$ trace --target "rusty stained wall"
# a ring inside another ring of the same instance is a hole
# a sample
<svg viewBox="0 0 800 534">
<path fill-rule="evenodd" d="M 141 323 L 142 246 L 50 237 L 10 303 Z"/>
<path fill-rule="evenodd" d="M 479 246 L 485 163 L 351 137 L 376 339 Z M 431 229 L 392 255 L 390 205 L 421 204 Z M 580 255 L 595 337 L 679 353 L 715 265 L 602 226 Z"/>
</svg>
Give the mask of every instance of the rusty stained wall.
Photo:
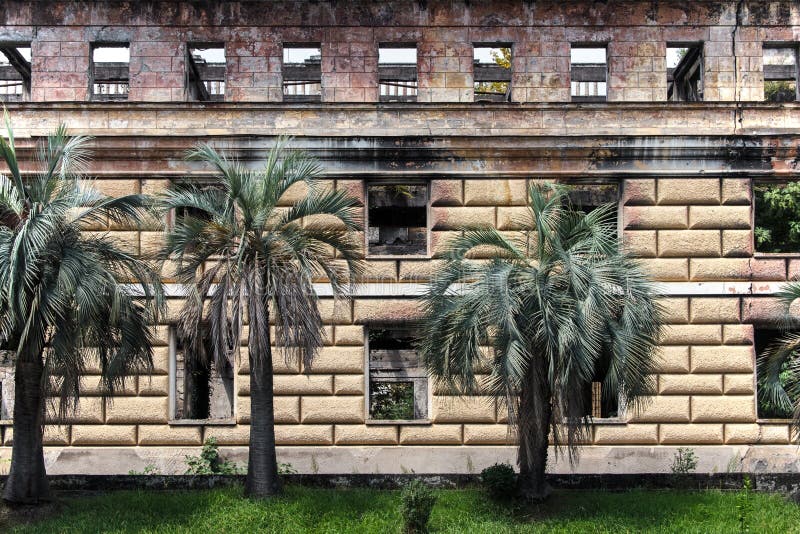
<svg viewBox="0 0 800 534">
<path fill-rule="evenodd" d="M 326 102 L 374 102 L 378 101 L 377 72 L 378 43 L 417 43 L 418 51 L 419 102 L 471 102 L 473 98 L 473 43 L 503 43 L 513 45 L 512 100 L 519 102 L 565 102 L 570 100 L 570 44 L 594 44 L 608 47 L 608 101 L 666 101 L 666 43 L 704 43 L 705 101 L 763 101 L 762 42 L 795 42 L 800 21 L 800 7 L 794 2 L 602 2 L 473 2 L 449 1 L 337 2 L 26 2 L 11 0 L 0 6 L 0 41 L 33 43 L 33 88 L 31 98 L 35 101 L 87 101 L 90 42 L 131 42 L 130 101 L 184 101 L 184 58 L 186 42 L 225 42 L 227 62 L 226 101 L 281 101 L 282 43 L 322 43 L 322 100 Z"/>
</svg>

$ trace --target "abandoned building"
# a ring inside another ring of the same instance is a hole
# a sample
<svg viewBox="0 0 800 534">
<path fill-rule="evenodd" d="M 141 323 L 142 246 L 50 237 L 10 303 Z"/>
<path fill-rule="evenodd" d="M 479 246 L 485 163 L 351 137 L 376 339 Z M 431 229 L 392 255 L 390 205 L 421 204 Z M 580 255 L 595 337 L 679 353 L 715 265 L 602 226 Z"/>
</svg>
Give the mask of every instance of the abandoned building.
<svg viewBox="0 0 800 534">
<path fill-rule="evenodd" d="M 532 179 L 574 184 L 573 202 L 584 210 L 615 201 L 621 242 L 660 284 L 669 325 L 662 341 L 656 392 L 643 411 L 626 411 L 621 403 L 605 400 L 598 382 L 585 394 L 592 399 L 592 435 L 576 465 L 554 457 L 551 472 L 667 472 L 677 447 L 693 447 L 702 473 L 732 470 L 797 471 L 800 463 L 786 414 L 758 404 L 755 356 L 779 331 L 783 314 L 774 297 L 784 281 L 800 276 L 800 239 L 795 212 L 773 200 L 776 195 L 796 195 L 800 166 L 800 105 L 798 101 L 800 6 L 796 1 L 590 2 L 426 0 L 350 1 L 5 1 L 0 4 L 0 96 L 10 113 L 23 157 L 33 162 L 35 142 L 63 121 L 74 134 L 93 135 L 95 186 L 107 194 L 156 193 L 183 179 L 213 185 L 213 172 L 183 157 L 196 142 L 212 142 L 246 164 L 258 165 L 278 135 L 294 135 L 293 144 L 320 158 L 330 187 L 355 194 L 363 203 L 364 252 L 370 268 L 352 301 L 334 304 L 320 283 L 327 343 L 310 370 L 276 358 L 275 396 L 279 460 L 307 473 L 470 473 L 499 461 L 514 462 L 516 453 L 503 410 L 491 397 L 452 397 L 429 380 L 413 349 L 411 321 L 419 312 L 415 299 L 438 261 L 444 242 L 463 228 L 487 225 L 511 232 Z M 49 473 L 126 473 L 152 463 L 165 473 L 185 471 L 184 456 L 213 436 L 233 461 L 245 461 L 249 430 L 248 369 L 240 362 L 223 370 L 187 357 L 192 348 L 178 339 L 173 324 L 183 293 L 165 271 L 171 313 L 156 329 L 158 342 L 153 376 L 139 375 L 114 402 L 102 400 L 90 368 L 79 410 L 67 424 L 46 429 L 46 460 Z M 151 255 L 162 239 L 157 226 L 138 228 L 99 225 L 87 231 L 110 232 L 133 254 Z M 0 458 L 10 456 L 13 387 L 9 363 L 0 359 Z M 286 206 L 304 194 L 295 190 Z"/>
</svg>

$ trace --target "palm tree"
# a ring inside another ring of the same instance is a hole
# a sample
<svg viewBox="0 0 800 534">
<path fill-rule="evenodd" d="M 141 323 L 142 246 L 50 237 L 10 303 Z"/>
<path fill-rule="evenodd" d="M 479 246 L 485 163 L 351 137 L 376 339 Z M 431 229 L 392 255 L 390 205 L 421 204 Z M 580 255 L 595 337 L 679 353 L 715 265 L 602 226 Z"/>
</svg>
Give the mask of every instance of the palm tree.
<svg viewBox="0 0 800 534">
<path fill-rule="evenodd" d="M 784 331 L 783 336 L 767 346 L 757 360 L 758 393 L 760 407 L 767 407 L 779 414 L 791 414 L 796 432 L 800 427 L 800 334 L 797 330 L 798 318 L 790 314 L 790 307 L 800 299 L 800 282 L 791 282 L 776 295 L 785 308 L 786 312 L 784 324 L 780 325 Z"/>
<path fill-rule="evenodd" d="M 445 262 L 433 279 L 423 299 L 424 316 L 419 351 L 433 377 L 443 386 L 461 394 L 489 393 L 506 404 L 510 422 L 518 433 L 521 492 L 529 499 L 543 499 L 549 494 L 545 479 L 549 433 L 557 450 L 565 446 L 572 461 L 588 435 L 591 420 L 585 394 L 595 376 L 602 374 L 602 395 L 608 399 L 624 398 L 628 406 L 636 406 L 651 389 L 654 357 L 659 331 L 659 312 L 652 286 L 633 259 L 620 252 L 610 204 L 585 214 L 572 208 L 565 187 L 533 185 L 529 190 L 529 210 L 518 223 L 523 230 L 510 238 L 490 228 L 465 231 L 448 243 Z M 476 370 L 488 363 L 491 374 L 483 380 Z M 491 257 L 478 263 L 469 259 L 478 251 Z M 487 363 L 481 346 L 490 346 L 492 355 Z"/>
<path fill-rule="evenodd" d="M 95 191 L 80 177 L 88 157 L 86 137 L 68 137 L 66 128 L 61 126 L 39 147 L 40 170 L 24 177 L 20 170 L 12 130 L 6 113 L 7 140 L 0 137 L 0 153 L 8 168 L 8 176 L 0 174 L 0 350 L 11 352 L 15 367 L 12 462 L 3 497 L 10 503 L 37 503 L 50 498 L 43 456 L 43 427 L 50 398 L 57 399 L 55 422 L 62 422 L 76 407 L 81 391 L 78 383 L 89 362 L 99 361 L 104 395 L 113 395 L 123 384 L 126 376 L 152 367 L 151 332 L 149 326 L 155 318 L 160 297 L 158 279 L 147 264 L 123 251 L 106 235 L 88 235 L 81 228 L 108 220 L 120 224 L 134 223 L 146 212 L 145 199 L 138 194 L 112 199 Z M 124 287 L 126 281 L 141 285 L 140 300 Z"/>
<path fill-rule="evenodd" d="M 240 344 L 244 313 L 249 318 L 248 340 L 251 416 L 248 466 L 245 490 L 248 495 L 258 497 L 270 496 L 281 492 L 276 460 L 274 424 L 272 346 L 276 346 L 287 360 L 299 358 L 307 371 L 323 342 L 323 329 L 313 280 L 326 279 L 337 297 L 343 297 L 361 269 L 361 247 L 353 238 L 352 232 L 361 230 L 357 200 L 340 191 L 325 190 L 318 179 L 322 170 L 317 162 L 302 152 L 287 150 L 287 139 L 280 139 L 269 153 L 264 169 L 252 170 L 226 158 L 209 145 L 198 146 L 188 157 L 210 164 L 220 173 L 217 186 L 202 188 L 191 184 L 167 191 L 160 202 L 163 209 L 181 215 L 168 230 L 163 258 L 177 261 L 176 279 L 188 287 L 188 296 L 180 317 L 179 332 L 190 345 L 200 348 L 204 337 L 201 326 L 207 324 L 212 350 L 208 350 L 218 368 L 230 363 Z M 291 207 L 279 207 L 280 198 L 294 185 L 303 183 L 309 193 Z M 269 325 L 271 316 L 275 324 L 273 340 Z M 196 350 L 191 352 L 200 356 L 207 351 Z"/>
</svg>

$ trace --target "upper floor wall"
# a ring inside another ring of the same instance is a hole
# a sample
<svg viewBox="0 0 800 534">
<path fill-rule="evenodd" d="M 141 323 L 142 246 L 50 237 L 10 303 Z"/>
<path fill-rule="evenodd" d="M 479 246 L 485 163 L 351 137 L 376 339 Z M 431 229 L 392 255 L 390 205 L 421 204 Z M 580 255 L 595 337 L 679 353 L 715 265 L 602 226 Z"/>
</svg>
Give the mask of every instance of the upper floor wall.
<svg viewBox="0 0 800 534">
<path fill-rule="evenodd" d="M 92 48 L 99 44 L 128 43 L 130 48 L 128 101 L 187 101 L 187 43 L 213 43 L 225 46 L 225 100 L 236 102 L 283 101 L 283 49 L 287 44 L 319 46 L 322 102 L 379 102 L 378 47 L 385 44 L 417 46 L 417 100 L 421 102 L 470 102 L 474 101 L 475 45 L 511 47 L 510 100 L 518 102 L 567 102 L 571 100 L 571 48 L 593 46 L 606 49 L 605 77 L 608 101 L 667 101 L 667 46 L 700 46 L 704 101 L 760 101 L 764 99 L 763 47 L 776 44 L 797 46 L 800 36 L 800 4 L 790 1 L 704 1 L 680 3 L 656 0 L 649 2 L 618 1 L 600 2 L 511 1 L 469 2 L 465 0 L 324 1 L 160 2 L 52 2 L 7 0 L 0 5 L 0 44 L 31 44 L 31 101 L 89 101 Z"/>
</svg>

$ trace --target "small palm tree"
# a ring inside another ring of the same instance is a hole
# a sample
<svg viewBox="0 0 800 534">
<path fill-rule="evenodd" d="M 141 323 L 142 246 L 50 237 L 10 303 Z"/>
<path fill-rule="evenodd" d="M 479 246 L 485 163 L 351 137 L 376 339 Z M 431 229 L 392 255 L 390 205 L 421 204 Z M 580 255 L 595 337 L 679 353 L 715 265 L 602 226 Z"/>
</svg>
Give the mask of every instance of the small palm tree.
<svg viewBox="0 0 800 534">
<path fill-rule="evenodd" d="M 797 330 L 799 321 L 797 317 L 790 314 L 790 307 L 800 299 L 800 282 L 793 282 L 786 285 L 777 296 L 787 312 L 782 326 L 785 332 L 782 337 L 767 347 L 757 360 L 758 393 L 760 405 L 770 408 L 777 413 L 792 414 L 796 431 L 800 426 L 800 334 Z"/>
<path fill-rule="evenodd" d="M 360 230 L 358 201 L 341 191 L 324 190 L 319 181 L 321 169 L 317 162 L 302 152 L 286 150 L 287 140 L 282 138 L 271 150 L 262 170 L 252 170 L 227 159 L 209 145 L 198 146 L 188 157 L 211 164 L 220 173 L 217 186 L 202 188 L 191 185 L 167 191 L 160 202 L 164 210 L 183 213 L 168 230 L 163 258 L 177 261 L 176 279 L 189 287 L 189 294 L 181 315 L 179 332 L 191 345 L 199 347 L 204 343 L 200 325 L 208 325 L 212 350 L 208 351 L 219 368 L 231 362 L 239 348 L 245 312 L 249 322 L 248 336 L 251 418 L 246 494 L 258 497 L 280 493 L 275 446 L 272 351 L 273 344 L 288 359 L 300 359 L 307 371 L 323 342 L 323 327 L 313 280 L 327 279 L 336 297 L 342 297 L 361 270 L 361 248 L 351 233 Z M 291 207 L 279 208 L 280 198 L 295 184 L 305 184 L 309 193 Z M 275 319 L 274 340 L 270 332 L 270 318 Z"/>
<path fill-rule="evenodd" d="M 146 212 L 145 199 L 138 194 L 112 199 L 95 191 L 79 177 L 88 157 L 86 137 L 68 137 L 66 127 L 60 126 L 39 149 L 40 171 L 24 177 L 19 167 L 13 133 L 6 114 L 8 140 L 0 137 L 0 152 L 10 175 L 0 175 L 0 349 L 11 353 L 15 365 L 14 434 L 10 471 L 4 490 L 4 500 L 14 503 L 36 503 L 50 498 L 43 457 L 43 429 L 48 399 L 58 399 L 55 422 L 61 422 L 78 405 L 80 378 L 91 361 L 99 361 L 104 394 L 112 395 L 122 386 L 126 376 L 152 367 L 151 325 L 158 308 L 150 305 L 161 301 L 157 275 L 145 263 L 118 248 L 107 235 L 88 235 L 81 228 L 108 220 L 120 224 L 135 224 Z M 141 286 L 142 300 L 131 295 L 123 284 L 132 282 Z"/>
<path fill-rule="evenodd" d="M 557 448 L 565 445 L 572 461 L 588 434 L 590 419 L 585 392 L 599 371 L 602 375 L 602 393 L 608 399 L 622 397 L 631 406 L 652 390 L 654 357 L 659 331 L 659 312 L 652 285 L 633 260 L 620 251 L 610 205 L 585 214 L 573 209 L 563 186 L 531 186 L 528 213 L 518 223 L 523 230 L 511 239 L 492 229 L 466 230 L 447 245 L 446 260 L 423 297 L 424 315 L 419 351 L 433 377 L 444 387 L 463 394 L 488 393 L 506 402 L 510 422 L 518 432 L 521 489 L 527 498 L 543 499 L 548 493 L 545 477 L 549 433 Z M 481 346 L 491 346 L 490 375 L 483 381 L 476 372 L 487 363 Z M 491 258 L 478 263 L 469 259 L 478 250 Z"/>
</svg>

